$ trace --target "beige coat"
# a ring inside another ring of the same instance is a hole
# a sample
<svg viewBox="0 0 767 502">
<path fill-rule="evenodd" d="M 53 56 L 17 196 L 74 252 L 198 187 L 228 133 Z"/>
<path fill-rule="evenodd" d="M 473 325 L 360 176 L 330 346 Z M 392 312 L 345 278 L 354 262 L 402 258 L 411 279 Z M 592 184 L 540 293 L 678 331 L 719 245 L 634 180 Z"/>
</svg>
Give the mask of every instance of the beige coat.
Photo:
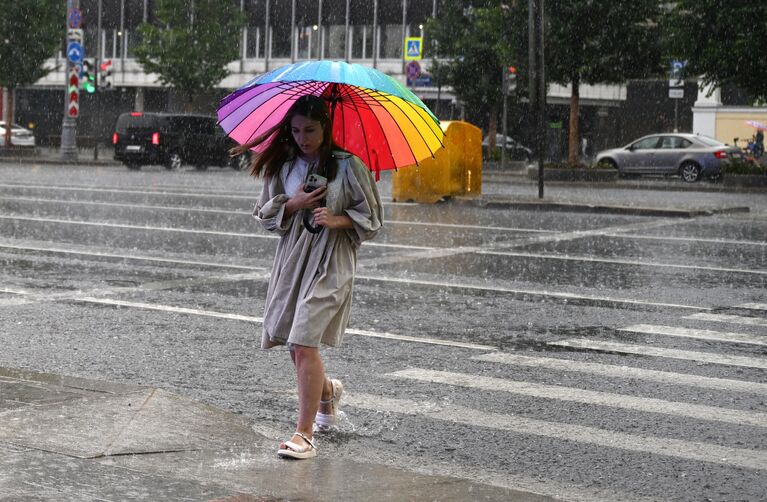
<svg viewBox="0 0 767 502">
<path fill-rule="evenodd" d="M 337 176 L 327 185 L 326 206 L 336 215 L 346 214 L 353 222 L 353 229 L 324 229 L 316 235 L 306 231 L 302 223 L 302 210 L 290 216 L 285 216 L 285 204 L 288 199 L 279 174 L 266 179 L 261 197 L 254 211 L 254 216 L 266 230 L 280 235 L 267 292 L 263 326 L 262 347 L 269 348 L 287 343 L 316 347 L 321 343 L 337 347 L 341 342 L 350 317 L 353 283 L 357 260 L 357 250 L 363 241 L 373 238 L 383 226 L 383 209 L 377 189 L 371 173 L 357 157 L 343 152 L 334 152 L 338 165 Z M 290 161 L 281 168 L 289 168 Z"/>
</svg>

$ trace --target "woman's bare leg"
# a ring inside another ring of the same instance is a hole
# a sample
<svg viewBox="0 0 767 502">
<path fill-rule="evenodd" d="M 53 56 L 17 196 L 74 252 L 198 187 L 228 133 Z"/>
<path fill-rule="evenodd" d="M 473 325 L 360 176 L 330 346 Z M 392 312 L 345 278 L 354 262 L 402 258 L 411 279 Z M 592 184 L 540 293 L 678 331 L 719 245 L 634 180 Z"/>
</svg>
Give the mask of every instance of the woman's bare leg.
<svg viewBox="0 0 767 502">
<path fill-rule="evenodd" d="M 325 375 L 324 368 L 318 348 L 296 345 L 292 345 L 291 357 L 296 368 L 299 404 L 299 412 L 296 430 L 311 438 L 313 437 L 313 423 L 320 404 L 320 400 L 329 381 Z M 292 440 L 298 444 L 305 444 L 299 436 L 294 436 Z"/>
</svg>

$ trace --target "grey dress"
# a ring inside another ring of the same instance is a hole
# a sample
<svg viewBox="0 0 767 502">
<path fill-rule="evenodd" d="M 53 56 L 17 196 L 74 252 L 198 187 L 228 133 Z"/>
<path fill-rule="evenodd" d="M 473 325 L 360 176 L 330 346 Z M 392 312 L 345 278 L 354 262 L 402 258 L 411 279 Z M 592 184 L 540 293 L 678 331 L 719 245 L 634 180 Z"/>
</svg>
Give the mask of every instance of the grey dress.
<svg viewBox="0 0 767 502">
<path fill-rule="evenodd" d="M 267 292 L 263 326 L 262 349 L 288 343 L 316 347 L 321 343 L 337 347 L 341 342 L 350 317 L 353 281 L 357 262 L 357 250 L 363 241 L 373 238 L 383 226 L 383 209 L 377 189 L 371 173 L 357 157 L 344 152 L 334 152 L 338 167 L 337 175 L 328 185 L 326 193 L 326 205 L 334 215 L 348 215 L 354 224 L 352 229 L 324 229 L 316 235 L 306 231 L 302 222 L 302 210 L 290 216 L 285 216 L 285 203 L 289 200 L 279 174 L 266 179 L 261 197 L 254 210 L 254 216 L 266 230 L 280 235 Z M 289 169 L 292 161 L 287 161 L 281 170 Z"/>
</svg>

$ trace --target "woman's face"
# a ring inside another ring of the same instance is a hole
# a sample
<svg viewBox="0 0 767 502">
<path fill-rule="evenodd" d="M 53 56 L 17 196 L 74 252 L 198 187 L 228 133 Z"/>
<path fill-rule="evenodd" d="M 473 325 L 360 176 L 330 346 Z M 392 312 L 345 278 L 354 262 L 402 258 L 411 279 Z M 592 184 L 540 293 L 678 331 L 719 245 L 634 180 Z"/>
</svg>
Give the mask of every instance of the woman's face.
<svg viewBox="0 0 767 502">
<path fill-rule="evenodd" d="M 317 156 L 323 141 L 323 129 L 320 122 L 301 115 L 295 115 L 291 121 L 291 130 L 294 140 L 302 152 L 305 157 L 313 158 Z"/>
</svg>

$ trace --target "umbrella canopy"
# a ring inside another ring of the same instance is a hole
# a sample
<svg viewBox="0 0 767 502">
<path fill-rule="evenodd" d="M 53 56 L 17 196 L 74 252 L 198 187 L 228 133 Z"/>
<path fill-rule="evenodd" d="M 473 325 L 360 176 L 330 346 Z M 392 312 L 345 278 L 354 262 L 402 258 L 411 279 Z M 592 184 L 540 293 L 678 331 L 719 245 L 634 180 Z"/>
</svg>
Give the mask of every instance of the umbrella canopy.
<svg viewBox="0 0 767 502">
<path fill-rule="evenodd" d="M 763 130 L 763 131 L 767 130 L 767 125 L 761 122 L 753 120 L 749 120 L 745 122 L 747 123 L 746 124 L 756 128 L 756 129 Z"/>
<path fill-rule="evenodd" d="M 255 78 L 222 100 L 217 111 L 219 123 L 226 133 L 241 145 L 265 133 L 281 121 L 293 103 L 303 95 L 310 94 L 322 97 L 327 101 L 333 123 L 333 139 L 339 146 L 356 155 L 371 169 L 376 171 L 414 165 L 427 158 L 431 158 L 442 145 L 444 134 L 437 119 L 418 97 L 394 79 L 374 69 L 360 65 L 334 61 L 307 61 L 284 66 Z"/>
</svg>

